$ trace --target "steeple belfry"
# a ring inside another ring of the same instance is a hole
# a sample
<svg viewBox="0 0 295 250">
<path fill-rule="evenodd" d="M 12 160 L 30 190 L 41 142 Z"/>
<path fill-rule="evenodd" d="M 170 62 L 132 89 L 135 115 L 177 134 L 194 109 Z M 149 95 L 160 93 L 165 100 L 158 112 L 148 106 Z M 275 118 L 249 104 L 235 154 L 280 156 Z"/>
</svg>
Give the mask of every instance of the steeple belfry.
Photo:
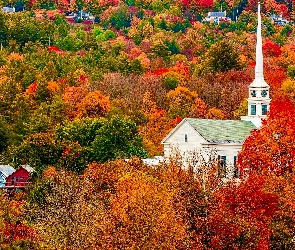
<svg viewBox="0 0 295 250">
<path fill-rule="evenodd" d="M 261 124 L 261 120 L 266 118 L 266 114 L 269 109 L 269 105 L 271 100 L 269 97 L 269 89 L 270 89 L 269 85 L 265 82 L 263 72 L 263 60 L 262 45 L 261 26 L 260 3 L 259 1 L 258 6 L 258 20 L 257 31 L 256 54 L 255 77 L 253 82 L 251 83 L 249 87 L 248 110 L 248 116 L 241 117 L 242 120 L 251 121 L 258 128 Z"/>
</svg>

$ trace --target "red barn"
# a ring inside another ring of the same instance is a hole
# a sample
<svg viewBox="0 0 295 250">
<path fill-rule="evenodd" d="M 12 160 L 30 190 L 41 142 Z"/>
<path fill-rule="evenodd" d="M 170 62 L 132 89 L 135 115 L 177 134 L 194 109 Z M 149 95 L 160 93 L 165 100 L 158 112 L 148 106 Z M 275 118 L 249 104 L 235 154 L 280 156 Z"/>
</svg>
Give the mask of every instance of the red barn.
<svg viewBox="0 0 295 250">
<path fill-rule="evenodd" d="M 27 165 L 22 165 L 14 172 L 8 176 L 6 178 L 5 188 L 23 188 L 28 184 L 30 183 L 30 178 L 34 170 L 33 168 Z"/>
</svg>

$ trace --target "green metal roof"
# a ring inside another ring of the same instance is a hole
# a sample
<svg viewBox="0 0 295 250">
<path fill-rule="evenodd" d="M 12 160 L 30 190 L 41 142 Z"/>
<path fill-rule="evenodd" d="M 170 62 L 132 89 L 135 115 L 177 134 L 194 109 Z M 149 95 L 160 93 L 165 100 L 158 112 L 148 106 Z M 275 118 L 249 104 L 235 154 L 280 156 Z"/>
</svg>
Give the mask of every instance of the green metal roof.
<svg viewBox="0 0 295 250">
<path fill-rule="evenodd" d="M 249 121 L 235 120 L 221 120 L 205 119 L 185 118 L 186 121 L 205 139 L 209 142 L 216 143 L 222 143 L 235 142 L 242 143 L 250 134 L 251 130 L 257 128 L 253 123 Z"/>
</svg>

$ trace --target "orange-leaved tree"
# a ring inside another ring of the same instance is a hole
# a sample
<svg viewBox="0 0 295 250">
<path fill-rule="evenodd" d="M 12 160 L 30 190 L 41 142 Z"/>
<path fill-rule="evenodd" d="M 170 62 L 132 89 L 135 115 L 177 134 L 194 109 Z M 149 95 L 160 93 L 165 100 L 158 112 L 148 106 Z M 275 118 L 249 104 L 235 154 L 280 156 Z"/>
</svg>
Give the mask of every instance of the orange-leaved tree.
<svg viewBox="0 0 295 250">
<path fill-rule="evenodd" d="M 285 96 L 283 96 L 272 101 L 267 120 L 264 120 L 261 128 L 253 131 L 244 144 L 242 150 L 239 155 L 238 162 L 242 173 L 247 173 L 247 175 L 258 175 L 265 180 L 264 190 L 278 197 L 277 208 L 273 216 L 270 231 L 270 244 L 267 249 L 290 249 L 294 248 L 294 230 L 289 230 L 294 226 L 295 216 L 294 170 L 295 154 L 295 120 L 294 116 L 295 108 L 294 104 Z"/>
<path fill-rule="evenodd" d="M 103 202 L 99 193 L 94 192 L 88 181 L 71 172 L 67 172 L 63 170 L 57 171 L 51 167 L 44 172 L 42 178 L 36 181 L 29 191 L 28 204 L 28 211 L 33 217 L 31 223 L 35 229 L 39 232 L 38 241 L 48 249 L 97 249 L 101 246 L 100 241 L 102 240 L 101 233 L 104 227 L 105 210 Z"/>
<path fill-rule="evenodd" d="M 196 92 L 192 91 L 191 91 L 187 88 L 179 86 L 174 90 L 169 91 L 167 94 L 166 98 L 168 109 L 167 113 L 171 118 L 182 117 L 182 118 L 187 117 L 193 117 L 202 118 L 205 116 L 206 112 L 206 104 L 201 100 Z"/>
<path fill-rule="evenodd" d="M 162 153 L 163 149 L 162 145 L 160 143 L 163 138 L 181 121 L 181 118 L 177 118 L 173 119 L 169 118 L 165 110 L 159 109 L 150 92 L 146 92 L 143 98 L 142 108 L 141 110 L 148 120 L 145 124 L 139 126 L 139 132 L 143 137 L 143 141 L 145 149 L 147 150 L 150 156 L 159 155 Z"/>
<path fill-rule="evenodd" d="M 217 203 L 210 207 L 209 225 L 210 237 L 210 246 L 214 249 L 269 249 L 272 234 L 271 227 L 274 215 L 277 210 L 278 197 L 265 189 L 265 176 L 251 174 L 248 179 L 243 181 L 240 183 L 231 183 L 217 190 L 217 191 L 214 195 Z"/>
<path fill-rule="evenodd" d="M 286 70 L 279 67 L 266 67 L 265 73 L 265 77 L 267 82 L 270 86 L 272 90 L 272 94 L 276 94 L 276 91 L 281 87 L 283 82 L 287 79 L 287 75 Z"/>
<path fill-rule="evenodd" d="M 208 119 L 218 119 L 222 120 L 226 118 L 225 114 L 221 111 L 223 110 L 214 107 L 212 109 L 211 107 L 208 111 L 208 112 L 205 117 Z"/>
<path fill-rule="evenodd" d="M 174 193 L 169 190 L 165 184 L 160 182 L 153 176 L 140 171 L 129 173 L 125 173 L 118 181 L 116 190 L 116 194 L 111 200 L 111 212 L 117 225 L 115 230 L 112 232 L 113 236 L 112 244 L 114 248 L 125 248 L 131 246 L 138 249 L 176 249 L 181 247 L 186 237 L 186 226 L 182 218 L 174 206 Z"/>
<path fill-rule="evenodd" d="M 81 86 L 79 87 L 67 87 L 65 90 L 63 95 L 62 96 L 63 100 L 67 105 L 67 114 L 69 118 L 75 118 L 78 114 L 78 110 L 79 104 L 83 98 L 87 95 L 88 91 L 85 87 Z"/>
<path fill-rule="evenodd" d="M 16 193 L 13 197 L 8 197 L 8 194 L 4 194 L 3 192 L 0 192 L 0 249 L 38 249 L 37 240 L 37 234 L 36 230 L 31 227 L 27 222 L 24 215 L 26 212 L 25 208 L 26 202 L 25 202 L 23 193 L 21 192 Z"/>
<path fill-rule="evenodd" d="M 295 162 L 295 116 L 294 118 L 295 106 L 287 97 L 282 97 L 280 100 L 272 101 L 267 119 L 263 121 L 262 127 L 260 129 L 252 131 L 251 135 L 247 138 L 239 155 L 239 163 L 242 171 L 246 169 L 256 170 L 262 173 L 272 171 L 278 175 L 282 175 L 287 172 L 294 172 Z"/>
<path fill-rule="evenodd" d="M 84 178 L 93 184 L 89 186 L 102 197 L 108 208 L 107 215 L 104 220 L 106 225 L 103 231 L 103 243 L 102 248 L 115 249 L 123 248 L 146 249 L 183 249 L 185 243 L 187 243 L 186 225 L 179 209 L 184 205 L 182 202 L 176 202 L 175 198 L 179 196 L 181 185 L 171 185 L 167 181 L 175 183 L 170 177 L 175 173 L 167 172 L 168 176 L 164 177 L 156 171 L 149 167 L 144 165 L 140 159 L 133 158 L 128 161 L 122 160 L 117 160 L 103 164 L 91 163 L 85 172 Z"/>
<path fill-rule="evenodd" d="M 284 176 L 277 176 L 270 172 L 266 177 L 265 189 L 278 197 L 278 201 L 277 208 L 274 214 L 272 225 L 271 245 L 271 249 L 294 249 L 294 243 L 295 231 L 293 230 L 295 221 L 295 191 L 295 182 L 294 173 L 285 174 Z"/>
<path fill-rule="evenodd" d="M 94 91 L 96 92 L 89 92 L 81 101 L 78 106 L 79 113 L 78 116 L 81 117 L 92 117 L 92 118 L 104 116 L 110 108 L 110 103 L 109 98 L 103 95 L 98 91 Z"/>
</svg>

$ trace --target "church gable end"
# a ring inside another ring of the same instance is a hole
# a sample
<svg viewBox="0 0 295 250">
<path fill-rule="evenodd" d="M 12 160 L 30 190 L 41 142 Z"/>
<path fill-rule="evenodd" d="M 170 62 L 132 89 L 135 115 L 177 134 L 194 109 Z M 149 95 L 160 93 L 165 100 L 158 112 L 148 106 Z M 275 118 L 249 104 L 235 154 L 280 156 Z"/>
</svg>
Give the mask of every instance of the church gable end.
<svg viewBox="0 0 295 250">
<path fill-rule="evenodd" d="M 172 148 L 177 148 L 181 151 L 186 151 L 195 149 L 201 147 L 201 144 L 207 142 L 198 132 L 197 130 L 190 125 L 187 121 L 187 119 L 184 119 L 179 125 L 172 130 L 162 142 L 163 145 L 164 143 L 164 151 L 165 151 Z"/>
</svg>

